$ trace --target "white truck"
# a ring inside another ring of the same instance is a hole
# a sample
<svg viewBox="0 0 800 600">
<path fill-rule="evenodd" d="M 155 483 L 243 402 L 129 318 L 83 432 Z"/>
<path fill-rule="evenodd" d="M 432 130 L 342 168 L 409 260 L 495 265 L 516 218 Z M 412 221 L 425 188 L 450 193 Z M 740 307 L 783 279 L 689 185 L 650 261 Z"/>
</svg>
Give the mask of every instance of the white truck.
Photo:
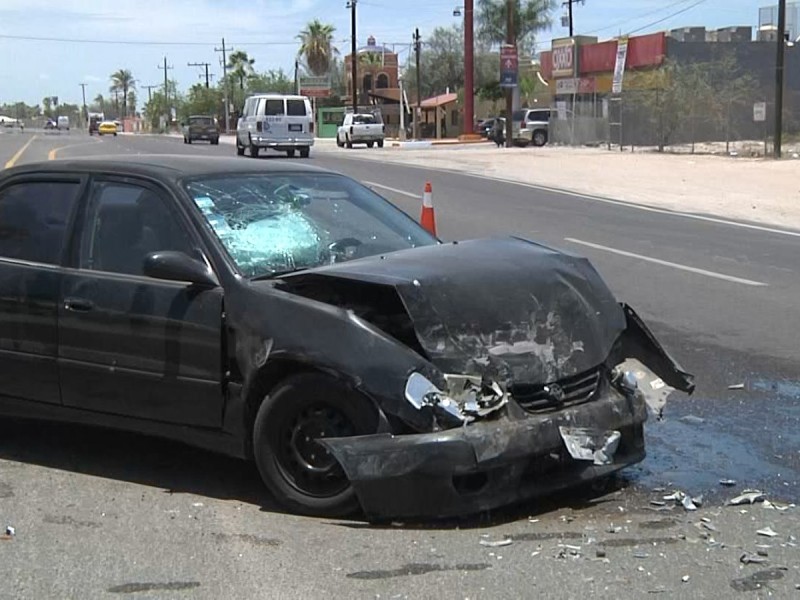
<svg viewBox="0 0 800 600">
<path fill-rule="evenodd" d="M 374 114 L 362 113 L 347 113 L 344 118 L 343 124 L 338 128 L 337 135 L 337 146 L 342 147 L 352 148 L 354 144 L 364 143 L 371 149 L 376 143 L 379 148 L 384 147 L 385 131 L 385 126 L 379 116 Z"/>
</svg>

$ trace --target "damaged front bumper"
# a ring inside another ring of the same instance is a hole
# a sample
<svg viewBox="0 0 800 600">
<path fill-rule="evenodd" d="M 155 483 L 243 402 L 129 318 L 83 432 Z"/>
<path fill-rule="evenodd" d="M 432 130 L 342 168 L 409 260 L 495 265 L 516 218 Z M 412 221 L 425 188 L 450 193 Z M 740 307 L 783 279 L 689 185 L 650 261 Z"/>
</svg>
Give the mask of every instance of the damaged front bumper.
<svg viewBox="0 0 800 600">
<path fill-rule="evenodd" d="M 520 501 L 602 477 L 641 461 L 644 457 L 643 424 L 647 418 L 647 407 L 640 396 L 622 394 L 610 387 L 603 396 L 591 402 L 553 413 L 526 416 L 516 421 L 508 417 L 477 422 L 465 426 L 434 433 L 402 435 L 381 434 L 321 441 L 336 457 L 352 484 L 367 518 L 408 517 L 443 517 L 475 513 Z M 562 434 L 562 428 L 572 431 L 576 428 L 619 432 L 619 439 L 606 465 L 597 460 L 578 460 L 571 456 Z"/>
</svg>

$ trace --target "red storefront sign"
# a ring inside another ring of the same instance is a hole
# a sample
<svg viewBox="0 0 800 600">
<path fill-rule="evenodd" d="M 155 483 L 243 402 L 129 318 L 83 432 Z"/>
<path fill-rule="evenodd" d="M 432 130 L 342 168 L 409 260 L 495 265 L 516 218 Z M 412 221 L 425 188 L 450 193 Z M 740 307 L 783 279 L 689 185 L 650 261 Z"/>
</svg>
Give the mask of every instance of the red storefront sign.
<svg viewBox="0 0 800 600">
<path fill-rule="evenodd" d="M 626 69 L 631 69 L 660 66 L 666 57 L 666 36 L 664 32 L 629 38 L 628 53 L 626 63 Z M 614 71 L 616 59 L 617 40 L 610 40 L 602 43 L 578 46 L 579 59 L 578 63 L 580 75 L 588 75 L 598 73 L 610 73 Z M 558 74 L 554 64 L 554 57 L 553 52 L 543 52 L 540 57 L 543 78 L 549 79 Z"/>
</svg>

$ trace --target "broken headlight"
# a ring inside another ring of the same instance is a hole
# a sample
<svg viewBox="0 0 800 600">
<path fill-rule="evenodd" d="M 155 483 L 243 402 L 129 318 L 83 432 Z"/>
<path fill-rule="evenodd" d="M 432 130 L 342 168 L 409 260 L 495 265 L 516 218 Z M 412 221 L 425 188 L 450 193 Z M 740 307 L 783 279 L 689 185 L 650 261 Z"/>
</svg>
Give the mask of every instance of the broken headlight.
<svg viewBox="0 0 800 600">
<path fill-rule="evenodd" d="M 508 396 L 496 382 L 490 382 L 477 377 L 462 375 L 445 375 L 448 389 L 442 390 L 421 374 L 415 372 L 409 376 L 405 389 L 405 399 L 418 410 L 430 408 L 442 426 L 454 426 L 469 423 L 477 419 L 482 418 L 499 409 L 508 402 Z"/>
</svg>

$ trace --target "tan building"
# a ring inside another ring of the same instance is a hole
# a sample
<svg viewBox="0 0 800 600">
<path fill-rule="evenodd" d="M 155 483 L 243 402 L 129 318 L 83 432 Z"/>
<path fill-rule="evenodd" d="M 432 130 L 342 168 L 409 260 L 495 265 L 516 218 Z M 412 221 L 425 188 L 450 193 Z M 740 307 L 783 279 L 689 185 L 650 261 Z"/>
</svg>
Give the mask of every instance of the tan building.
<svg viewBox="0 0 800 600">
<path fill-rule="evenodd" d="M 356 55 L 358 60 L 357 69 L 357 87 L 359 108 L 371 107 L 380 109 L 387 127 L 387 133 L 396 134 L 399 124 L 399 115 L 400 93 L 398 78 L 398 55 L 387 47 L 378 45 L 375 38 L 370 36 L 366 46 L 357 49 Z M 353 84 L 352 79 L 352 54 L 348 54 L 344 59 L 346 70 L 347 92 L 345 103 L 347 107 L 352 107 Z"/>
</svg>

